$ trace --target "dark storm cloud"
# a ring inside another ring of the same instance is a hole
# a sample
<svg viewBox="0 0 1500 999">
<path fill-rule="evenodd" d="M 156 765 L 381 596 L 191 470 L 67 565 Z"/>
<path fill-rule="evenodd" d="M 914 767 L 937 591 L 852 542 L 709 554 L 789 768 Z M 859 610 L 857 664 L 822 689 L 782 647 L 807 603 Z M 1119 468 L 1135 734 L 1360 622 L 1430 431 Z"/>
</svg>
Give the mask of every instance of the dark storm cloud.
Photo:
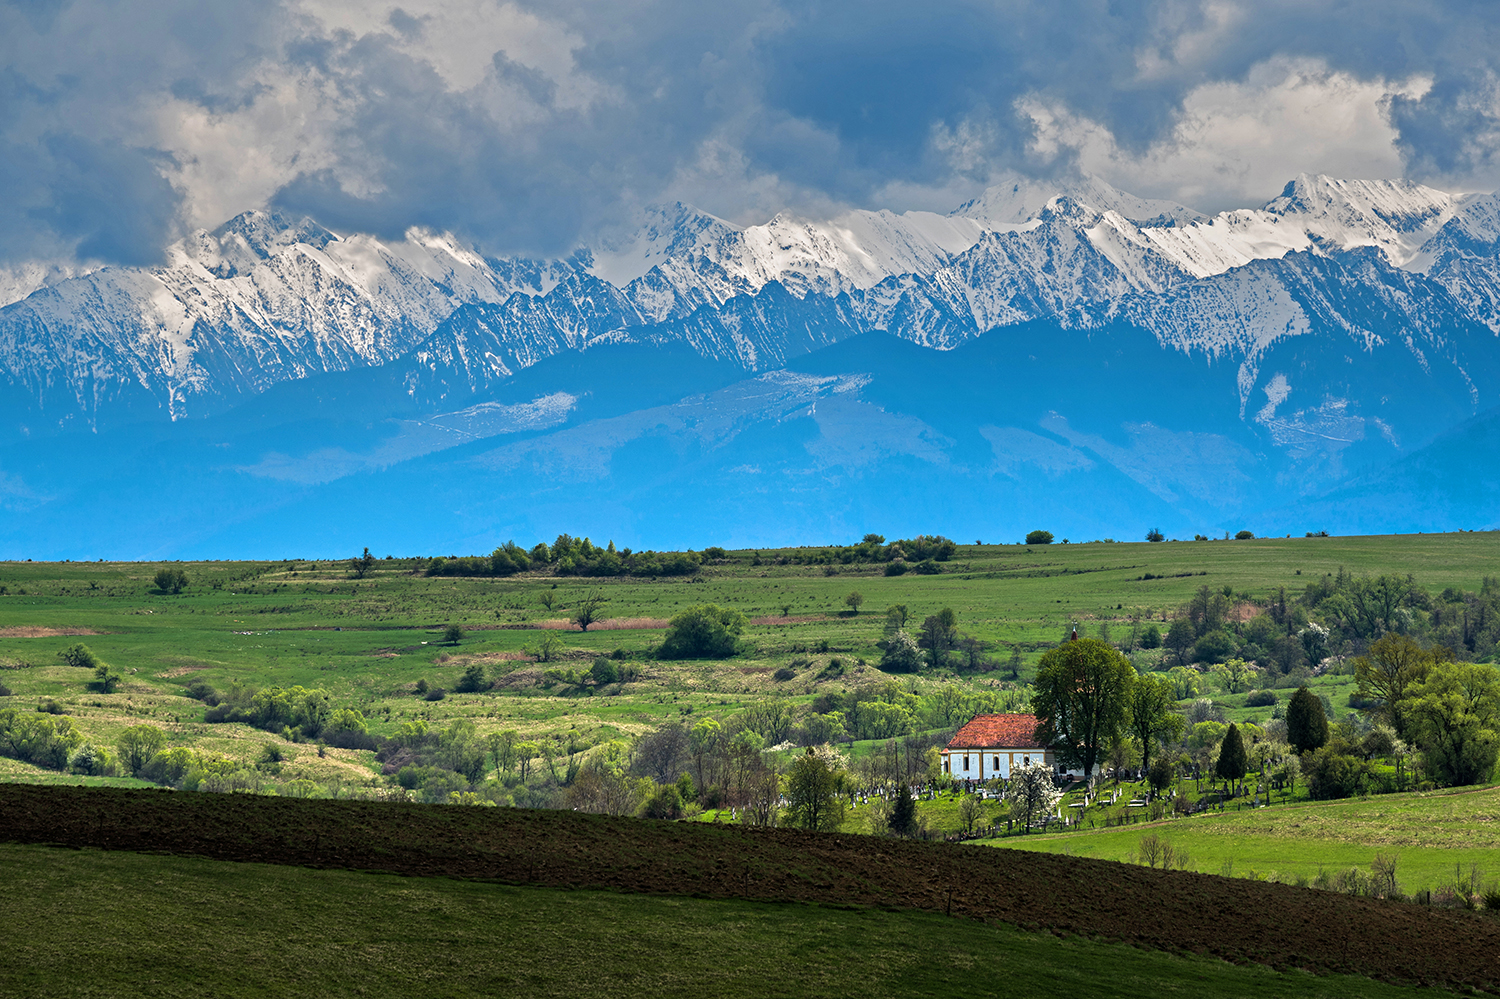
<svg viewBox="0 0 1500 999">
<path fill-rule="evenodd" d="M 0 258 L 13 260 L 60 245 L 103 260 L 150 260 L 185 222 L 192 145 L 172 145 L 156 117 L 169 101 L 188 105 L 217 120 L 235 120 L 286 96 L 275 81 L 296 80 L 302 99 L 325 102 L 302 117 L 318 121 L 317 155 L 291 156 L 262 196 L 339 228 L 397 236 L 412 224 L 458 231 L 492 252 L 561 253 L 631 202 L 655 200 L 688 172 L 712 189 L 703 207 L 731 214 L 744 204 L 740 187 L 760 177 L 789 199 L 870 205 L 891 184 L 939 186 L 1005 169 L 1034 173 L 1069 169 L 1067 149 L 1040 155 L 1018 101 L 1044 100 L 1104 127 L 1121 149 L 1136 153 L 1171 140 L 1185 96 L 1207 83 L 1244 80 L 1253 67 L 1275 57 L 1310 59 L 1364 81 L 1433 80 L 1424 96 L 1393 96 L 1388 111 L 1403 158 L 1414 178 L 1492 178 L 1497 172 L 1497 19 L 1490 4 L 1389 2 L 1131 3 L 1108 2 L 834 3 L 543 2 L 520 6 L 570 39 L 571 66 L 508 46 L 485 57 L 482 82 L 457 86 L 424 40 L 436 29 L 431 5 L 412 2 L 380 9 L 363 28 L 331 27 L 294 3 L 16 3 L 0 0 L 0 184 Z M 710 147 L 731 154 L 721 176 L 698 165 Z M 966 154 L 954 156 L 948 138 L 961 134 Z M 502 16 L 477 4 L 475 18 Z"/>
</svg>

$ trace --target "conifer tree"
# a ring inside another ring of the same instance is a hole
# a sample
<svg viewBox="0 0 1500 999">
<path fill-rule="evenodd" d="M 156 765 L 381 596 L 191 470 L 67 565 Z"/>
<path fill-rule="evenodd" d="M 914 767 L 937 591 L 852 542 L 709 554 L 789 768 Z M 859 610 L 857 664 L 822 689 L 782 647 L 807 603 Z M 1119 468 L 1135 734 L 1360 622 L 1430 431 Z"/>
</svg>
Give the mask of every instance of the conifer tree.
<svg viewBox="0 0 1500 999">
<path fill-rule="evenodd" d="M 1248 768 L 1248 756 L 1241 736 L 1236 724 L 1231 723 L 1223 739 L 1215 769 L 1216 776 L 1226 781 L 1237 782 L 1244 777 Z"/>
<path fill-rule="evenodd" d="M 896 800 L 888 821 L 888 826 L 893 833 L 903 837 L 912 835 L 916 830 L 916 811 L 915 802 L 908 790 L 903 784 L 898 790 Z"/>
<path fill-rule="evenodd" d="M 1288 705 L 1286 717 L 1288 742 L 1302 754 L 1324 746 L 1328 738 L 1328 725 L 1326 713 L 1320 699 L 1304 685 L 1293 696 Z"/>
</svg>

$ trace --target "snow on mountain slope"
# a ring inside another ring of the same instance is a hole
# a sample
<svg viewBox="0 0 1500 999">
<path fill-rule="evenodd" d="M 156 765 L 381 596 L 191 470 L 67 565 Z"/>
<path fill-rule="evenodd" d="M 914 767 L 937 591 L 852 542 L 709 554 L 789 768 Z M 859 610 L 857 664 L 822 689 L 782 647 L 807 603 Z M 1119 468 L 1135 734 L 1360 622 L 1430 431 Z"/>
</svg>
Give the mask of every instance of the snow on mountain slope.
<svg viewBox="0 0 1500 999">
<path fill-rule="evenodd" d="M 845 291 L 869 289 L 886 278 L 907 273 L 929 274 L 978 241 L 985 227 L 971 219 L 924 212 L 853 211 L 823 222 L 781 214 L 762 225 L 739 228 L 680 204 L 647 212 L 645 222 L 633 240 L 616 242 L 593 252 L 592 273 L 627 288 L 641 313 L 655 322 L 682 316 L 705 304 L 717 306 L 738 294 L 754 293 L 774 280 L 800 297 L 809 294 L 836 295 Z"/>
<path fill-rule="evenodd" d="M 572 269 L 566 264 L 519 261 L 489 262 L 444 237 L 413 231 L 404 243 L 389 245 L 366 235 L 343 239 L 308 220 L 291 220 L 274 213 L 249 212 L 210 232 L 200 231 L 170 248 L 166 265 L 152 269 L 107 268 L 42 289 L 0 311 L 0 367 L 41 409 L 67 398 L 86 417 L 120 394 L 141 397 L 143 405 L 176 417 L 209 409 L 291 377 L 388 361 L 410 349 L 464 301 L 501 301 L 519 291 L 539 293 Z"/>
<path fill-rule="evenodd" d="M 1446 329 L 1476 322 L 1500 331 L 1500 201 L 1450 195 L 1407 182 L 1351 181 L 1301 175 L 1267 206 L 1206 217 L 1180 205 L 1134 197 L 1093 178 L 1064 183 L 1012 181 L 949 214 L 854 211 L 824 221 L 781 215 L 742 229 L 684 204 L 649 209 L 634 230 L 555 262 L 486 258 L 449 235 L 412 230 L 401 243 L 331 232 L 310 220 L 252 211 L 171 247 L 167 264 L 153 269 L 109 268 L 52 284 L 0 310 L 0 372 L 15 388 L 0 404 L 25 422 L 47 413 L 46 422 L 119 410 L 176 417 L 214 411 L 284 380 L 407 359 L 406 390 L 429 402 L 480 391 L 544 357 L 605 342 L 682 342 L 701 354 L 759 371 L 862 330 L 879 329 L 944 350 L 1000 327 L 1044 318 L 1087 329 L 1125 315 L 1155 331 L 1162 345 L 1244 362 L 1238 386 L 1242 403 L 1257 380 L 1256 357 L 1287 337 L 1331 329 L 1364 345 L 1407 338 L 1428 358 Z M 1363 260 L 1358 267 L 1318 267 L 1312 261 L 1347 257 Z"/>
<path fill-rule="evenodd" d="M 1016 176 L 1010 181 L 991 186 L 979 197 L 955 209 L 950 215 L 968 218 L 981 222 L 988 228 L 1004 231 L 1009 227 L 1022 226 L 1038 218 L 1054 198 L 1065 196 L 1090 206 L 1101 213 L 1114 212 L 1140 226 L 1165 226 L 1185 224 L 1204 219 L 1202 213 L 1171 201 L 1144 199 L 1121 191 L 1094 176 L 1071 181 L 1042 181 Z"/>
</svg>

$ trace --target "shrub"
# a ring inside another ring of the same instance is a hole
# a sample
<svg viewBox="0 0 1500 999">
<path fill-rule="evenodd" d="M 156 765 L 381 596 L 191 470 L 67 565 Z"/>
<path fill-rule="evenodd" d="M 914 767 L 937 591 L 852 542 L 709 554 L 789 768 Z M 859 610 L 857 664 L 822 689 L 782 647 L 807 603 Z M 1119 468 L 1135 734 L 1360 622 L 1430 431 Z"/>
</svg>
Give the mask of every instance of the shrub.
<svg viewBox="0 0 1500 999">
<path fill-rule="evenodd" d="M 909 633 L 903 629 L 897 631 L 888 642 L 880 664 L 881 669 L 888 672 L 905 673 L 917 672 L 921 665 L 921 655 L 916 642 Z"/>
<path fill-rule="evenodd" d="M 1193 657 L 1196 662 L 1221 662 L 1234 652 L 1235 646 L 1232 637 L 1222 629 L 1209 632 L 1198 639 L 1194 646 Z"/>
<path fill-rule="evenodd" d="M 1054 535 L 1049 531 L 1043 530 L 1035 530 L 1028 533 L 1025 538 L 1026 545 L 1047 545 L 1053 543 L 1054 539 Z"/>
<path fill-rule="evenodd" d="M 99 665 L 100 661 L 96 655 L 85 645 L 81 643 L 75 643 L 57 654 L 67 665 L 79 668 L 94 669 Z"/>
<path fill-rule="evenodd" d="M 1241 530 L 1235 534 L 1235 540 L 1248 540 L 1255 538 L 1254 532 L 1247 530 Z"/>
<path fill-rule="evenodd" d="M 674 616 L 669 623 L 665 638 L 657 653 L 661 658 L 672 659 L 712 657 L 724 658 L 735 655 L 739 638 L 746 623 L 746 617 L 738 611 L 707 604 L 690 607 Z"/>
<path fill-rule="evenodd" d="M 601 655 L 595 659 L 590 671 L 593 682 L 597 685 L 602 686 L 620 681 L 620 673 L 619 669 L 612 660 Z"/>
<path fill-rule="evenodd" d="M 1246 699 L 1246 706 L 1251 707 L 1261 707 L 1272 706 L 1278 703 L 1278 698 L 1276 694 L 1273 690 L 1257 690 L 1251 692 Z"/>
<path fill-rule="evenodd" d="M 210 707 L 218 705 L 221 699 L 215 689 L 204 681 L 196 681 L 183 690 L 185 696 L 201 701 Z"/>
<path fill-rule="evenodd" d="M 1160 630 L 1156 625 L 1151 625 L 1146 628 L 1140 637 L 1139 644 L 1142 649 L 1155 649 L 1161 646 L 1162 638 Z"/>
<path fill-rule="evenodd" d="M 162 593 L 178 594 L 189 585 L 189 580 L 185 572 L 179 568 L 164 567 L 156 572 L 153 581 L 158 591 Z"/>
<path fill-rule="evenodd" d="M 69 769 L 74 773 L 90 776 L 106 776 L 114 774 L 117 770 L 116 762 L 107 749 L 85 742 L 77 747 L 70 755 L 68 761 Z"/>
<path fill-rule="evenodd" d="M 12 690 L 3 683 L 0 683 L 0 697 L 8 697 L 12 695 Z"/>
<path fill-rule="evenodd" d="M 476 663 L 468 666 L 454 687 L 455 692 L 466 693 L 480 692 L 488 687 L 483 668 L 480 664 Z"/>
<path fill-rule="evenodd" d="M 780 682 L 788 681 L 795 678 L 796 674 L 795 670 L 785 666 L 776 670 L 773 674 L 773 679 Z"/>
<path fill-rule="evenodd" d="M 1305 756 L 1302 764 L 1310 799 L 1325 800 L 1351 797 L 1361 792 L 1370 776 L 1370 769 L 1367 763 L 1352 756 L 1338 752 L 1331 746 L 1325 746 Z"/>
<path fill-rule="evenodd" d="M 439 701 L 445 698 L 446 694 L 445 690 L 440 687 L 432 687 L 424 694 L 424 700 L 429 701 Z"/>
<path fill-rule="evenodd" d="M 898 559 L 885 564 L 884 575 L 889 576 L 898 576 L 904 574 L 908 571 L 909 567 L 905 561 Z"/>
<path fill-rule="evenodd" d="M 645 818 L 667 820 L 675 820 L 681 818 L 684 812 L 684 802 L 682 790 L 677 784 L 669 784 L 658 788 L 642 807 L 641 815 Z"/>
</svg>

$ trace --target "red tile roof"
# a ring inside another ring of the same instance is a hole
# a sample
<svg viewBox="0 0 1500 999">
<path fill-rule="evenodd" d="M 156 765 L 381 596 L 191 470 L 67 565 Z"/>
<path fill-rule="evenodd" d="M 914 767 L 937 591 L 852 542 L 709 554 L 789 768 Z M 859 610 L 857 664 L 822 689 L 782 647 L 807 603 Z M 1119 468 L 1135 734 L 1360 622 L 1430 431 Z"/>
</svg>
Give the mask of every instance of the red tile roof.
<svg viewBox="0 0 1500 999">
<path fill-rule="evenodd" d="M 1030 714 L 980 714 L 962 727 L 948 745 L 948 749 L 998 748 L 1013 749 L 1037 749 L 1043 746 L 1035 739 L 1036 717 Z"/>
</svg>

